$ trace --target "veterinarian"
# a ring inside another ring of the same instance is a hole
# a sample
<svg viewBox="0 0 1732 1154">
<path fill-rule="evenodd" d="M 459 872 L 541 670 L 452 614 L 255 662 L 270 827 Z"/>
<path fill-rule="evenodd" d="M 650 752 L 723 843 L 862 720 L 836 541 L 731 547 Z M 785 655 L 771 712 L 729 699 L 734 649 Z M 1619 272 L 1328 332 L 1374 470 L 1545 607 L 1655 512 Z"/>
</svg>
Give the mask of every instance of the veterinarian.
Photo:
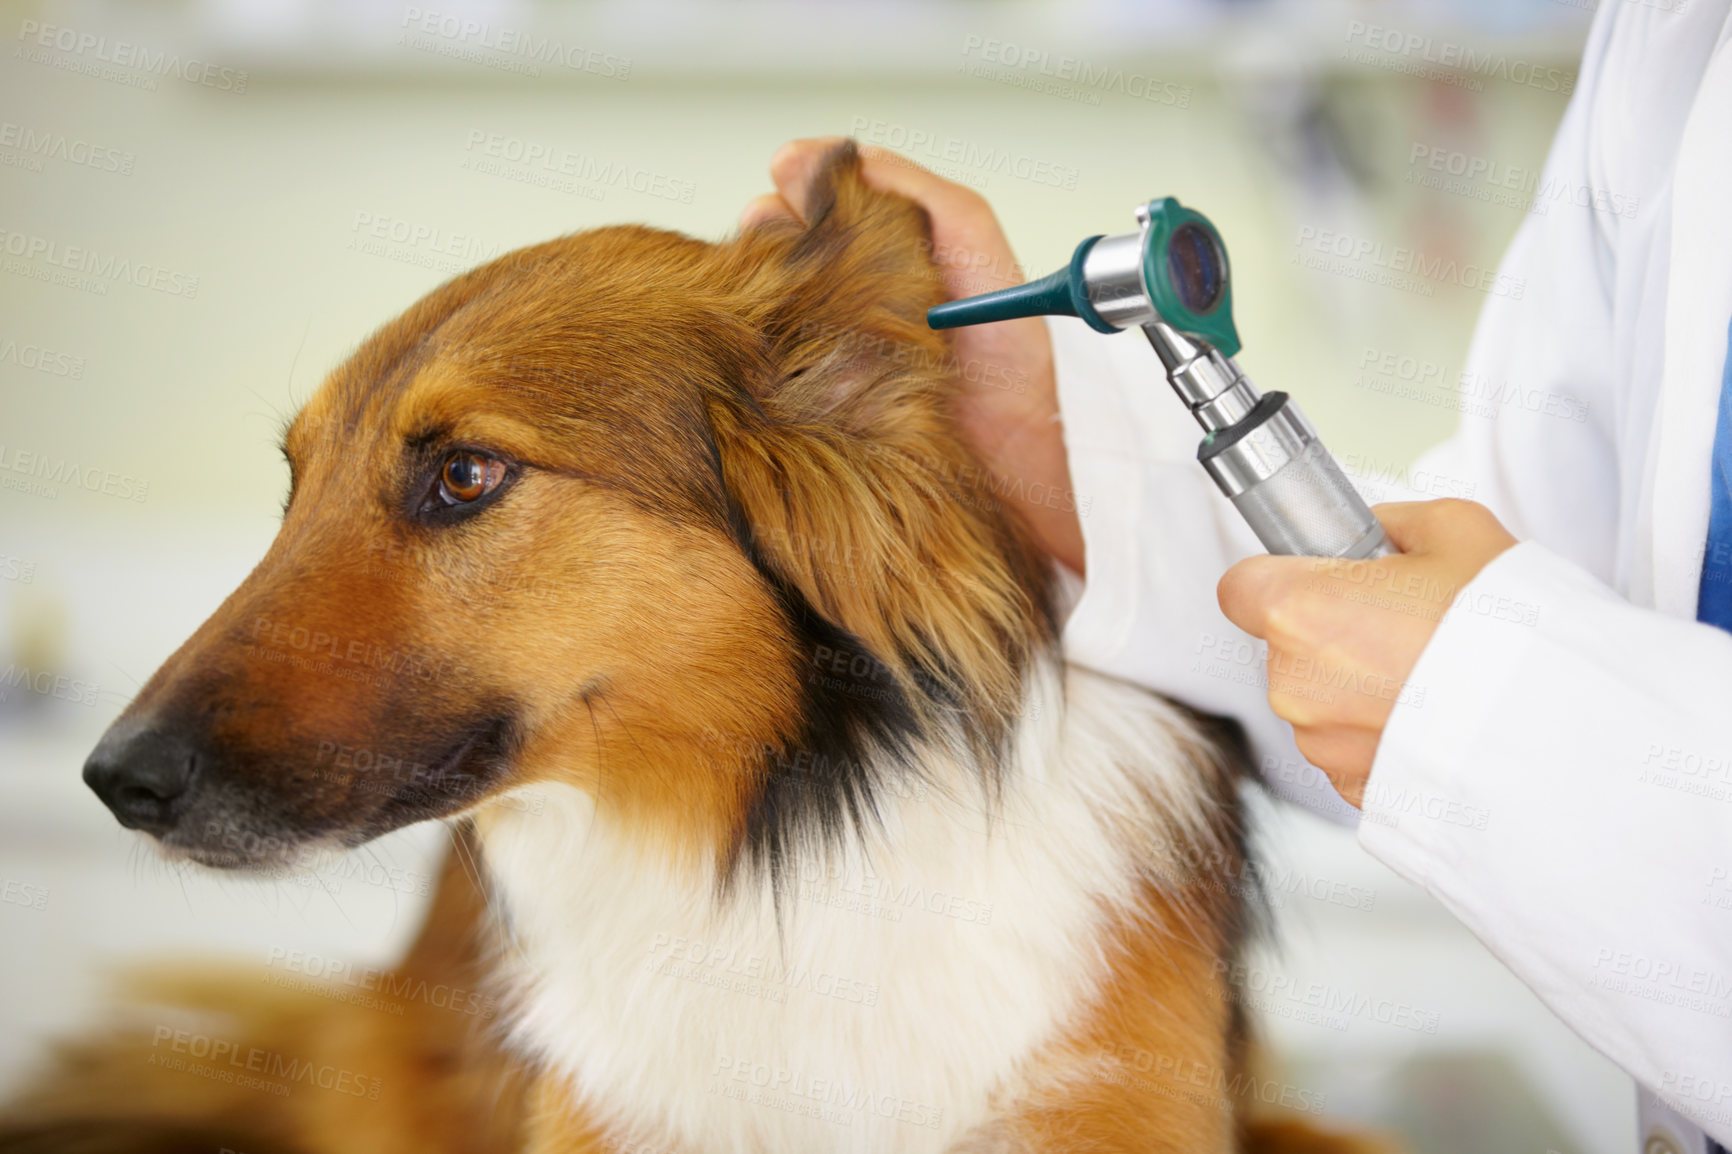
<svg viewBox="0 0 1732 1154">
<path fill-rule="evenodd" d="M 1196 430 L 1167 393 L 1138 334 L 1105 340 L 1071 319 L 1017 321 L 956 331 L 963 427 L 1049 550 L 1086 580 L 1065 629 L 1069 657 L 1244 723 L 1274 791 L 1338 818 L 1357 819 L 1361 845 L 1449 908 L 1584 1038 L 1632 1074 L 1643 1089 L 1643 1150 L 1703 1154 L 1732 1143 L 1732 429 L 1732 56 L 1729 0 L 1694 0 L 1688 5 L 1600 4 L 1543 180 L 1585 194 L 1526 217 L 1499 272 L 1523 291 L 1487 299 L 1463 379 L 1516 388 L 1491 418 L 1472 415 L 1409 473 L 1469 482 L 1482 503 L 1435 499 L 1376 508 L 1402 556 L 1355 564 L 1266 556 L 1193 459 Z M 866 149 L 866 179 L 925 205 L 951 296 L 973 295 L 1023 279 L 989 206 L 976 194 L 881 150 Z M 795 209 L 825 141 L 794 141 L 772 163 L 777 191 L 748 205 L 746 222 Z"/>
</svg>

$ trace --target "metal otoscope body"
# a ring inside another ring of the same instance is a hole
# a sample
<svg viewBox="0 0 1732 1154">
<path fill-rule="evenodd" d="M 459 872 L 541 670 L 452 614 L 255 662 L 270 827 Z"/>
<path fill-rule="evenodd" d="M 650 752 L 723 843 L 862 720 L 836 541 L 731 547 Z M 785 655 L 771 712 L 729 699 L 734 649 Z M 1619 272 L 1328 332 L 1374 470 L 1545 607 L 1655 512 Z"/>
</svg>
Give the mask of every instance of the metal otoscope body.
<svg viewBox="0 0 1732 1154">
<path fill-rule="evenodd" d="M 1197 458 L 1271 553 L 1361 559 L 1395 552 L 1383 529 L 1297 407 L 1284 392 L 1260 393 L 1232 361 L 1241 346 L 1231 318 L 1231 292 L 1225 246 L 1208 219 L 1168 197 L 1138 207 L 1139 232 L 1087 239 L 1078 246 L 1068 267 L 1030 284 L 934 307 L 927 315 L 932 328 L 946 328 L 1042 314 L 1076 315 L 1102 333 L 1139 326 L 1165 367 L 1168 382 L 1205 431 Z"/>
</svg>

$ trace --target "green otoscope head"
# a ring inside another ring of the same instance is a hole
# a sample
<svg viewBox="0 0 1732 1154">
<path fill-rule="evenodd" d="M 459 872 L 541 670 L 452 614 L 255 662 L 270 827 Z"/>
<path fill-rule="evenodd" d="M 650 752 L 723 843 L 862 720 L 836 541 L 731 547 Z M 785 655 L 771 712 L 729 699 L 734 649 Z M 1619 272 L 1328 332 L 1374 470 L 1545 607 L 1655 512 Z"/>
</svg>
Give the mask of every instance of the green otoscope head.
<svg viewBox="0 0 1732 1154">
<path fill-rule="evenodd" d="M 1233 321 L 1228 257 L 1222 237 L 1208 219 L 1171 198 L 1159 198 L 1138 209 L 1140 232 L 1092 237 L 1079 244 L 1067 267 L 1025 285 L 939 305 L 927 311 L 928 325 L 937 330 L 1039 315 L 1072 315 L 1105 333 L 1159 321 L 1185 334 L 1205 340 L 1229 357 L 1237 354 L 1241 346 Z"/>
</svg>

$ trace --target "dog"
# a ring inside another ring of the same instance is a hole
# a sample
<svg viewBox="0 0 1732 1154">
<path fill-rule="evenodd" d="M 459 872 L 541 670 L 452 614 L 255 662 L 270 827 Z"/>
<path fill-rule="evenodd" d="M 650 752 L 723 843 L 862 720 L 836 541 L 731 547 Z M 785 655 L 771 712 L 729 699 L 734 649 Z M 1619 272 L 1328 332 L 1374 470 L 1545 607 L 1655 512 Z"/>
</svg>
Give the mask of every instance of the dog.
<svg viewBox="0 0 1732 1154">
<path fill-rule="evenodd" d="M 641 227 L 607 227 L 517 251 L 449 281 L 374 335 L 326 381 L 285 431 L 291 482 L 281 530 L 260 565 L 145 686 L 89 757 L 84 778 L 124 825 L 148 832 L 168 856 L 219 869 L 283 870 L 422 820 L 450 822 L 454 842 L 425 931 L 378 997 L 403 1009 L 388 1015 L 219 975 L 144 979 L 137 998 L 194 1013 L 195 1027 L 157 1025 L 79 1042 L 13 1107 L 13 1145 L 98 1150 L 712 1152 L 1374 1151 L 1381 1144 L 1320 1133 L 1295 1117 L 1260 1118 L 1233 966 L 1256 916 L 1243 869 L 1242 747 L 1229 729 L 1148 692 L 1062 661 L 1055 575 L 951 420 L 957 370 L 923 314 L 942 299 L 922 210 L 864 184 L 848 144 L 826 157 L 804 224 L 775 219 L 718 245 Z M 458 1014 L 413 992 L 427 983 L 491 992 L 498 1014 Z M 230 1076 L 188 1076 L 203 1036 L 205 1060 Z"/>
</svg>

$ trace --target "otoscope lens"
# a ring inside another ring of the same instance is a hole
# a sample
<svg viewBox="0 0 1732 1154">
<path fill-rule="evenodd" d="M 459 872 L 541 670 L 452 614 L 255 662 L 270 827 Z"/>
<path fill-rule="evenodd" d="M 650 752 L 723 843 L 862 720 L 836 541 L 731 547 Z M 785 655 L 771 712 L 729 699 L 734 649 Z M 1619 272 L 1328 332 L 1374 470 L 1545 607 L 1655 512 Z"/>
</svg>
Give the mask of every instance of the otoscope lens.
<svg viewBox="0 0 1732 1154">
<path fill-rule="evenodd" d="M 1209 313 L 1220 301 L 1225 281 L 1225 257 L 1208 231 L 1195 223 L 1185 223 L 1174 231 L 1168 246 L 1168 271 L 1170 280 L 1184 307 L 1193 313 L 1201 315 Z"/>
</svg>

